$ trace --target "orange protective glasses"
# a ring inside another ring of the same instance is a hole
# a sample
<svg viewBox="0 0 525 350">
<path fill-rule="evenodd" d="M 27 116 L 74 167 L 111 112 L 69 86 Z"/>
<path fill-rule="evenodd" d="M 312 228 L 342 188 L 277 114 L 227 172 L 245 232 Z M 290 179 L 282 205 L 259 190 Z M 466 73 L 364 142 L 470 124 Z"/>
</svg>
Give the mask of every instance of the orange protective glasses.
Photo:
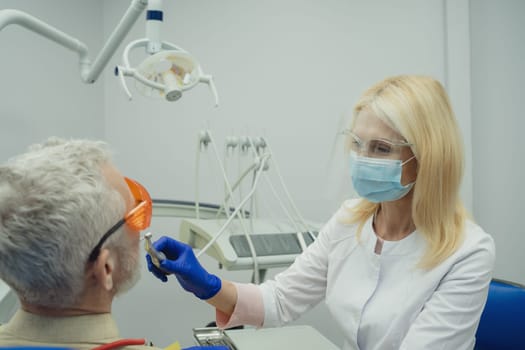
<svg viewBox="0 0 525 350">
<path fill-rule="evenodd" d="M 138 182 L 129 178 L 125 177 L 125 180 L 136 202 L 136 206 L 129 212 L 104 234 L 89 256 L 89 261 L 92 262 L 98 258 L 101 248 L 105 241 L 125 223 L 134 231 L 140 231 L 145 229 L 150 226 L 152 214 L 152 201 L 150 196 L 146 189 Z"/>
</svg>

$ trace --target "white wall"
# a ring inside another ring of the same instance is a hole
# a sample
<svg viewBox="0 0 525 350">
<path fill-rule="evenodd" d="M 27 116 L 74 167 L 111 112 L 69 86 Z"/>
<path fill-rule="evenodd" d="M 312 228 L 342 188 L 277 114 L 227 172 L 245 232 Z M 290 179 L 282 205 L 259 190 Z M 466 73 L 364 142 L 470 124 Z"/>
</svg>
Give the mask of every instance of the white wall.
<svg viewBox="0 0 525 350">
<path fill-rule="evenodd" d="M 496 242 L 497 254 L 495 276 L 525 284 L 525 265 L 523 261 L 524 236 L 523 217 L 525 190 L 523 183 L 525 176 L 525 165 L 521 142 L 525 125 L 521 103 L 525 100 L 525 90 L 522 85 L 525 80 L 525 2 L 518 0 L 492 1 L 487 0 L 471 1 L 472 96 L 473 173 L 474 211 L 475 216 L 481 225 L 492 234 Z"/>
<path fill-rule="evenodd" d="M 9 25 L 0 32 L 0 50 L 1 54 L 0 75 L 1 79 L 0 90 L 1 101 L 0 114 L 1 125 L 0 130 L 0 157 L 2 161 L 25 150 L 29 144 L 42 141 L 50 136 L 103 138 L 103 85 L 100 81 L 93 85 L 81 84 L 78 63 L 78 58 L 76 54 L 18 25 Z M 17 9 L 28 13 L 83 41 L 95 55 L 101 47 L 103 31 L 101 26 L 96 24 L 101 18 L 101 3 L 78 0 L 65 1 L 61 0 L 0 0 L 0 9 Z"/>
</svg>

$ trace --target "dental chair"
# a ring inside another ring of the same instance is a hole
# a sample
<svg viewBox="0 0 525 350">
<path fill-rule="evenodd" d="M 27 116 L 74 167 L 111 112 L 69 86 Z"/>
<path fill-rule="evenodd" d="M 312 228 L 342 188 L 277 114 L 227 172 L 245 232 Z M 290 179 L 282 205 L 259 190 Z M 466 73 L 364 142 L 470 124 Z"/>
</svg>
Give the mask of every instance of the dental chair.
<svg viewBox="0 0 525 350">
<path fill-rule="evenodd" d="M 484 310 L 482 314 L 476 336 L 476 342 L 474 350 L 488 350 L 525 349 L 525 286 L 503 280 L 493 279 L 490 284 L 489 288 L 488 297 Z"/>
</svg>

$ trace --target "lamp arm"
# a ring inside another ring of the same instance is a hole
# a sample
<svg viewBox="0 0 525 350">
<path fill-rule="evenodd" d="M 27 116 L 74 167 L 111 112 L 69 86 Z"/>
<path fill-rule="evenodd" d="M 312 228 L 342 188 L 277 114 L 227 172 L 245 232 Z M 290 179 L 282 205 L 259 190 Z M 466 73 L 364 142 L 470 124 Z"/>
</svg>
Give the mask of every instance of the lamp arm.
<svg viewBox="0 0 525 350">
<path fill-rule="evenodd" d="M 0 10 L 0 31 L 10 24 L 17 24 L 45 37 L 79 54 L 81 68 L 89 67 L 90 63 L 88 55 L 88 48 L 84 43 L 77 39 L 44 22 L 37 18 L 19 10 L 11 9 Z"/>
<path fill-rule="evenodd" d="M 138 39 L 131 42 L 127 45 L 123 51 L 122 56 L 122 60 L 124 67 L 128 68 L 129 70 L 131 67 L 129 61 L 129 52 L 134 49 L 138 47 L 144 47 L 147 45 L 148 39 L 146 38 L 141 38 L 143 39 Z"/>
<path fill-rule="evenodd" d="M 88 48 L 85 43 L 69 35 L 37 18 L 19 10 L 11 9 L 0 10 L 0 31 L 8 25 L 13 24 L 17 24 L 45 37 L 58 44 L 78 53 L 80 61 L 80 72 L 82 81 L 86 83 L 94 83 L 118 47 L 147 5 L 149 0 L 133 0 L 118 24 L 99 53 L 92 66 L 88 54 Z"/>
<path fill-rule="evenodd" d="M 183 48 L 172 43 L 171 42 L 163 41 L 162 44 L 162 48 L 165 49 L 169 49 L 178 51 L 182 52 L 187 53 L 189 54 L 187 50 L 183 49 Z"/>
<path fill-rule="evenodd" d="M 106 42 L 104 46 L 95 59 L 91 68 L 86 71 L 81 71 L 81 75 L 84 82 L 89 83 L 94 83 L 96 79 L 97 79 L 109 60 L 113 55 L 140 15 L 146 7 L 148 3 L 148 0 L 133 0 L 118 24 L 115 28 Z"/>
<path fill-rule="evenodd" d="M 215 100 L 215 107 L 218 107 L 219 105 L 219 99 L 217 91 L 214 83 L 213 78 L 211 75 L 204 75 L 202 74 L 199 80 L 201 82 L 208 84 L 208 85 L 213 96 Z"/>
</svg>

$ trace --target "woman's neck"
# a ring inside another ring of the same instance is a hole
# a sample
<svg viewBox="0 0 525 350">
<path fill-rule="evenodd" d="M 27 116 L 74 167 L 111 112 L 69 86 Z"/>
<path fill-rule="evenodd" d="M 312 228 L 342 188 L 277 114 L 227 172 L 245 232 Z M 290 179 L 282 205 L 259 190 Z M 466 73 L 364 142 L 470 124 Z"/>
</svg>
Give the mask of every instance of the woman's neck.
<svg viewBox="0 0 525 350">
<path fill-rule="evenodd" d="M 412 218 L 411 205 L 411 200 L 403 201 L 405 200 L 397 200 L 399 201 L 381 203 L 374 216 L 373 225 L 376 234 L 382 239 L 388 241 L 398 241 L 410 235 L 416 228 Z"/>
</svg>

